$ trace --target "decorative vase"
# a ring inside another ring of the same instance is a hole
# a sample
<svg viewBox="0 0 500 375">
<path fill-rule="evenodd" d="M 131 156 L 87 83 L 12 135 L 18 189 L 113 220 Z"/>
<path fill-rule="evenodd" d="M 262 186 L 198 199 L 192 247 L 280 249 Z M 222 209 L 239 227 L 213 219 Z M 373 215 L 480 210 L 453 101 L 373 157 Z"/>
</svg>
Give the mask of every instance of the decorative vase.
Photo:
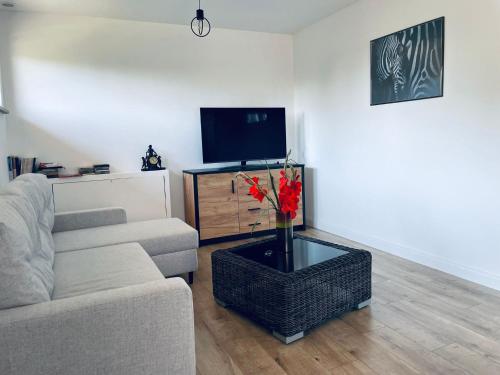
<svg viewBox="0 0 500 375">
<path fill-rule="evenodd" d="M 287 253 L 293 251 L 293 221 L 290 216 L 290 214 L 284 214 L 280 212 L 276 212 L 276 225 L 278 246 L 280 251 Z"/>
</svg>

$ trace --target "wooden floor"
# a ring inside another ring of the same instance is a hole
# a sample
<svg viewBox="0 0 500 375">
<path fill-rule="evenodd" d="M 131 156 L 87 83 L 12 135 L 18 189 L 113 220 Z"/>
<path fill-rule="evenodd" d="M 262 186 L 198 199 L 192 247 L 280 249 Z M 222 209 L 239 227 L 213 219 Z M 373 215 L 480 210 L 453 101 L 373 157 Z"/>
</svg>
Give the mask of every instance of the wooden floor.
<svg viewBox="0 0 500 375">
<path fill-rule="evenodd" d="M 266 331 L 236 314 L 215 304 L 212 294 L 210 253 L 214 250 L 233 246 L 235 242 L 203 247 L 199 249 L 199 267 L 193 287 L 195 315 L 197 369 L 199 375 L 218 374 L 385 374 L 500 374 L 500 292 L 495 291 L 338 237 L 311 229 L 306 234 L 354 247 L 369 249 L 373 255 L 373 297 L 371 307 L 349 313 L 316 329 L 303 339 L 287 346 L 276 340 Z"/>
</svg>

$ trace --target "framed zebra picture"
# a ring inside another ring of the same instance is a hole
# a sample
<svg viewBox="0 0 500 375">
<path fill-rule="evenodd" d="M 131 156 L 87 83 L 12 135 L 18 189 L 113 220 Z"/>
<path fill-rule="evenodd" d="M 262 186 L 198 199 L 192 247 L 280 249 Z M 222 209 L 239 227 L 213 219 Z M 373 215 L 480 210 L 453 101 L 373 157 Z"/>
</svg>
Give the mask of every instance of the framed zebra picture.
<svg viewBox="0 0 500 375">
<path fill-rule="evenodd" d="M 443 96 L 444 25 L 446 20 L 442 17 L 394 33 L 371 41 L 371 106 L 376 105 L 439 97 Z"/>
</svg>

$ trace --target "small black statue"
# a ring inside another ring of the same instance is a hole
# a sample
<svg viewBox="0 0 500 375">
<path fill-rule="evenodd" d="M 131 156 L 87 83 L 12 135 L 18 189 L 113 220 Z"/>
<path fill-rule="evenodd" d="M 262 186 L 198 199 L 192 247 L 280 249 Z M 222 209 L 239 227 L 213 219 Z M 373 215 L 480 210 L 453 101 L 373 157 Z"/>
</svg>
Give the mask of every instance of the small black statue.
<svg viewBox="0 0 500 375">
<path fill-rule="evenodd" d="M 162 167 L 162 163 L 161 156 L 158 155 L 153 148 L 152 145 L 149 145 L 145 157 L 142 157 L 142 166 L 141 170 L 144 171 L 165 170 L 165 169 L 166 168 Z"/>
</svg>

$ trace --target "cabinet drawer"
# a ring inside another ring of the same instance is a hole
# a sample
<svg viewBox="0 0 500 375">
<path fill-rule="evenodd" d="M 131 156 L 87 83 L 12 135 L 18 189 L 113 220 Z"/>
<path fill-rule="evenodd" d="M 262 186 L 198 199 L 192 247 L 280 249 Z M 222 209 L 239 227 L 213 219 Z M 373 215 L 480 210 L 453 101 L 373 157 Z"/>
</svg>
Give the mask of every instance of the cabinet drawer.
<svg viewBox="0 0 500 375">
<path fill-rule="evenodd" d="M 268 175 L 267 171 L 248 171 L 246 174 L 252 178 L 254 177 L 258 177 L 259 179 L 259 184 L 267 184 L 268 180 Z M 250 186 L 245 180 L 243 177 L 238 177 L 238 186 L 241 187 L 248 187 Z"/>
<path fill-rule="evenodd" d="M 244 216 L 248 213 L 263 211 L 266 213 L 269 208 L 270 205 L 266 199 L 265 199 L 261 202 L 255 199 L 250 200 L 252 201 L 244 202 L 239 201 L 239 215 Z"/>
<path fill-rule="evenodd" d="M 240 231 L 242 233 L 248 233 L 253 231 L 257 231 L 268 230 L 270 225 L 269 218 L 268 203 L 264 201 L 261 203 L 255 200 L 247 203 L 240 203 L 239 209 Z M 254 229 L 253 228 L 255 223 L 258 223 Z"/>
<path fill-rule="evenodd" d="M 262 215 L 256 214 L 252 216 L 246 216 L 243 218 L 240 217 L 240 233 L 249 233 L 253 231 L 256 232 L 270 229 L 270 224 L 268 215 Z M 255 228 L 253 228 L 255 224 Z"/>
<path fill-rule="evenodd" d="M 251 202 L 253 201 L 258 202 L 249 192 L 249 187 L 248 185 L 246 186 L 240 186 L 238 189 L 238 200 L 241 202 Z M 267 184 L 262 185 L 263 188 L 268 189 L 268 188 Z"/>
<path fill-rule="evenodd" d="M 255 222 L 250 223 L 246 226 L 241 226 L 240 224 L 240 233 L 249 233 L 263 231 L 268 230 L 270 229 L 269 224 L 269 222 L 263 222 L 259 221 L 255 226 L 255 227 L 252 232 L 252 228 L 254 227 Z"/>
</svg>

